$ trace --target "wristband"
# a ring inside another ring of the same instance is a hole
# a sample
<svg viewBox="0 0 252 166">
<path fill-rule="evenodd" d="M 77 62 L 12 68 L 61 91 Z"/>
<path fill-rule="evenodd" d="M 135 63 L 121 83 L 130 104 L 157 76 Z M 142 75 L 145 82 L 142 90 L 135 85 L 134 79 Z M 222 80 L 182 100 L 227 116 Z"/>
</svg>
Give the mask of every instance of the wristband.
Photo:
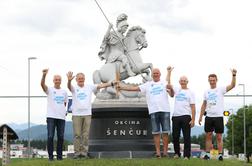
<svg viewBox="0 0 252 166">
<path fill-rule="evenodd" d="M 112 81 L 111 84 L 112 88 L 114 85 L 114 83 Z"/>
</svg>

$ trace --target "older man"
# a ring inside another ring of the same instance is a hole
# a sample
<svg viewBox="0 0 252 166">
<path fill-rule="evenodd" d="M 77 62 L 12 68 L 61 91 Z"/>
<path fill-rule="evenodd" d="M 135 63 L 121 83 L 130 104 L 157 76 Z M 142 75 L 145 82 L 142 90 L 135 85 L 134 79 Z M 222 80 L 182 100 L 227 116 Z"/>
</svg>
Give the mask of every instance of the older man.
<svg viewBox="0 0 252 166">
<path fill-rule="evenodd" d="M 184 139 L 184 159 L 189 159 L 191 155 L 191 128 L 194 127 L 195 119 L 195 100 L 194 93 L 187 87 L 188 81 L 187 77 L 185 76 L 181 76 L 179 80 L 180 88 L 174 88 L 174 94 L 175 98 L 174 111 L 172 117 L 172 133 L 174 146 L 175 154 L 174 158 L 179 158 L 181 154 L 180 153 L 180 141 L 179 143 L 181 129 L 182 130 Z M 169 66 L 167 69 L 168 73 L 167 76 L 167 80 L 170 85 L 170 79 L 173 68 Z"/>
<path fill-rule="evenodd" d="M 104 88 L 114 85 L 111 81 L 111 83 L 105 83 L 96 85 L 88 84 L 84 84 L 85 82 L 85 77 L 84 73 L 78 73 L 76 76 L 76 80 L 77 84 L 76 86 L 72 86 L 71 81 L 73 80 L 74 76 L 73 77 L 73 72 L 69 71 L 67 74 L 68 82 L 67 87 L 68 85 L 68 89 L 72 92 L 73 98 L 73 105 L 72 118 L 73 122 L 74 142 L 74 158 L 76 159 L 80 157 L 88 157 L 87 152 L 88 154 L 88 140 L 89 132 L 91 121 L 91 116 L 92 114 L 91 109 L 91 105 L 92 93 L 96 91 L 97 89 Z"/>
<path fill-rule="evenodd" d="M 152 132 L 152 133 L 154 137 L 154 141 L 156 152 L 156 157 L 161 159 L 160 144 L 160 136 L 162 132 L 163 146 L 163 156 L 167 156 L 168 144 L 169 140 L 168 139 L 168 135 L 170 132 L 170 111 L 169 104 L 168 95 L 173 96 L 174 94 L 172 89 L 165 81 L 161 81 L 160 78 L 161 74 L 159 69 L 155 67 L 152 71 L 152 81 L 149 81 L 139 86 L 121 86 L 119 83 L 119 88 L 123 90 L 132 91 L 140 91 L 146 94 L 146 97 L 148 108 L 149 113 L 151 118 Z M 167 90 L 168 87 L 168 92 Z"/>
<path fill-rule="evenodd" d="M 41 86 L 43 90 L 47 95 L 47 139 L 48 137 L 47 144 L 47 148 L 49 157 L 49 161 L 53 161 L 53 152 L 54 148 L 53 144 L 54 138 L 55 128 L 57 131 L 57 160 L 62 160 L 62 151 L 64 139 L 65 120 L 66 112 L 66 104 L 68 100 L 68 96 L 66 91 L 65 90 L 61 88 L 61 76 L 59 75 L 54 75 L 53 79 L 54 85 L 53 87 L 48 87 L 45 83 L 45 79 L 48 72 L 48 69 L 44 69 L 41 81 Z"/>
</svg>

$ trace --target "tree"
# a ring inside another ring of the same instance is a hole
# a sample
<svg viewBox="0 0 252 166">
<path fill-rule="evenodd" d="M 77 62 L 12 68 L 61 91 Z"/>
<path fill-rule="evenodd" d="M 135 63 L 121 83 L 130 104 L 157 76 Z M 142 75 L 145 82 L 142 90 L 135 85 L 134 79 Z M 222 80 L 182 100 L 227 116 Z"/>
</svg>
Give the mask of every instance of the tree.
<svg viewBox="0 0 252 166">
<path fill-rule="evenodd" d="M 204 133 L 202 134 L 201 134 L 197 136 L 192 136 L 191 139 L 191 143 L 198 144 L 199 144 L 201 149 L 205 149 L 205 133 Z"/>
<path fill-rule="evenodd" d="M 228 130 L 226 139 L 224 139 L 224 145 L 231 153 L 232 149 L 232 121 L 233 119 L 234 127 L 234 153 L 236 154 L 245 152 L 244 151 L 244 123 L 243 118 L 244 120 L 243 114 L 244 108 L 240 108 L 237 112 L 237 114 L 235 115 L 231 115 L 229 118 L 227 125 L 226 125 Z M 251 154 L 252 150 L 252 109 L 252 105 L 248 106 L 250 107 L 245 106 L 246 114 L 246 148 L 248 153 L 250 152 Z"/>
</svg>

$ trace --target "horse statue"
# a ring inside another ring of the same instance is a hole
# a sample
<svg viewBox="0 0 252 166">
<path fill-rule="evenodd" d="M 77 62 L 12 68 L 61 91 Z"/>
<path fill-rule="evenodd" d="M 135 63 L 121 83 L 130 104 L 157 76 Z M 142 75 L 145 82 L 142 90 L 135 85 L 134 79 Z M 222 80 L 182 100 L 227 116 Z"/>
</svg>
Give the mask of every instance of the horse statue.
<svg viewBox="0 0 252 166">
<path fill-rule="evenodd" d="M 139 26 L 132 26 L 128 31 L 124 40 L 124 43 L 127 50 L 126 54 L 131 67 L 131 70 L 137 75 L 141 74 L 141 77 L 142 75 L 144 81 L 146 81 L 151 80 L 150 73 L 152 69 L 152 63 L 143 63 L 143 61 L 139 53 L 142 48 L 146 48 L 148 45 L 145 36 L 146 31 L 142 28 Z M 122 66 L 122 64 L 120 61 L 116 61 L 112 63 L 107 63 L 102 66 L 100 70 L 98 70 L 94 71 L 93 76 L 93 80 L 94 84 L 98 84 L 103 82 L 110 82 L 116 79 L 117 78 L 119 82 L 126 79 L 130 77 L 129 76 L 126 71 Z M 108 87 L 105 91 L 111 95 L 109 96 L 111 97 L 100 97 L 103 98 L 113 98 L 111 96 L 115 96 L 116 92 L 115 88 L 111 87 Z"/>
</svg>

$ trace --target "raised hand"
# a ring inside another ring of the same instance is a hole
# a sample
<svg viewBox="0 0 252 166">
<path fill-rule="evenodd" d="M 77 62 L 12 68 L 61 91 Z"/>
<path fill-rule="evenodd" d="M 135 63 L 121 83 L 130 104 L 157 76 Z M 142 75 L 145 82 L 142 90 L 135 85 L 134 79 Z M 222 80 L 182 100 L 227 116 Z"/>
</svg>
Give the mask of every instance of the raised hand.
<svg viewBox="0 0 252 166">
<path fill-rule="evenodd" d="M 175 67 L 168 66 L 167 68 L 167 72 L 171 72 L 174 68 Z"/>
<path fill-rule="evenodd" d="M 43 69 L 42 71 L 43 75 L 47 75 L 49 69 Z"/>
<path fill-rule="evenodd" d="M 72 81 L 73 80 L 75 76 L 73 76 L 73 72 L 69 71 L 67 74 L 68 81 Z"/>
<path fill-rule="evenodd" d="M 232 73 L 232 75 L 236 75 L 237 71 L 236 69 L 230 69 Z"/>
<path fill-rule="evenodd" d="M 167 68 L 167 72 L 166 81 L 169 83 L 167 84 L 171 84 L 171 73 L 174 68 L 175 67 L 168 66 Z"/>
</svg>

